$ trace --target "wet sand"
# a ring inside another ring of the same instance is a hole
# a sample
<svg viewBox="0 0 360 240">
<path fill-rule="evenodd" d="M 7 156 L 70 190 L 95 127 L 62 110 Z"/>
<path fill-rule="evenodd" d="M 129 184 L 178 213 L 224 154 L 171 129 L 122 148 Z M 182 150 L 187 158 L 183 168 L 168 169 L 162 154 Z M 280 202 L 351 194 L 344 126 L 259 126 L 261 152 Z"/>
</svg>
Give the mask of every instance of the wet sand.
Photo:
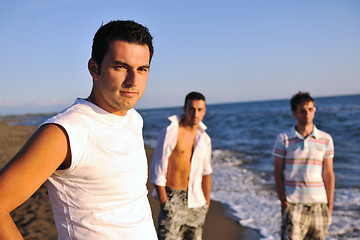
<svg viewBox="0 0 360 240">
<path fill-rule="evenodd" d="M 34 239 L 57 240 L 57 233 L 53 217 L 50 202 L 44 184 L 38 191 L 34 193 L 32 197 L 19 207 L 12 212 L 11 216 L 26 240 Z M 217 240 L 221 239 L 228 240 L 239 240 L 243 239 L 250 240 L 254 240 L 259 239 L 259 234 L 255 231 L 251 229 L 243 227 L 227 215 L 224 206 L 218 202 L 212 201 L 207 217 L 204 229 L 203 240 Z M 6 121 L 0 119 L 0 169 L 16 154 L 31 135 L 36 128 L 35 126 L 23 126 L 7 125 Z M 152 209 L 155 226 L 157 226 L 157 218 L 159 210 L 159 202 L 149 195 L 149 199 Z M 148 158 L 151 162 L 153 152 L 152 148 L 146 147 Z M 153 191 L 153 186 L 148 184 L 149 193 Z"/>
</svg>

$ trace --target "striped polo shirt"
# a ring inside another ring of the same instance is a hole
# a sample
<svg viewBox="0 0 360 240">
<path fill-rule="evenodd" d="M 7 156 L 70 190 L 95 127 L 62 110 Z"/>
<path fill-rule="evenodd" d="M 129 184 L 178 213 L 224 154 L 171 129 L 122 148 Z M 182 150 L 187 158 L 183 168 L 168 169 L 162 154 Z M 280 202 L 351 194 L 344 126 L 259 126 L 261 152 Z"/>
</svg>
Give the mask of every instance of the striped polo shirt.
<svg viewBox="0 0 360 240">
<path fill-rule="evenodd" d="M 274 156 L 285 158 L 284 168 L 283 172 L 286 198 L 288 202 L 295 203 L 327 203 L 327 199 L 326 192 L 322 176 L 323 164 L 324 159 L 334 157 L 334 146 L 332 138 L 329 134 L 323 131 L 319 130 L 314 126 L 313 132 L 306 138 L 299 134 L 294 127 L 282 133 L 278 136 L 274 146 L 273 153 Z"/>
</svg>

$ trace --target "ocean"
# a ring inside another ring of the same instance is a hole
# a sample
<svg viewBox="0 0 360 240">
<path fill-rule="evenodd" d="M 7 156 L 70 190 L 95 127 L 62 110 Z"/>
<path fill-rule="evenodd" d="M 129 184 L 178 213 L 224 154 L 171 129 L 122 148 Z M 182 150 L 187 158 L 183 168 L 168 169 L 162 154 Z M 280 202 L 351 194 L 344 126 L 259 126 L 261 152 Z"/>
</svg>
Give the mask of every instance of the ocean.
<svg viewBox="0 0 360 240">
<path fill-rule="evenodd" d="M 207 131 L 212 140 L 212 162 L 213 170 L 211 199 L 223 203 L 226 207 L 230 216 L 244 226 L 258 230 L 263 239 L 279 239 L 280 224 L 281 220 L 280 205 L 275 188 L 273 173 L 273 161 L 272 150 L 275 139 L 279 133 L 295 125 L 296 121 L 291 114 L 289 100 L 274 100 L 270 101 L 247 102 L 220 104 L 211 104 L 207 106 L 207 113 L 203 121 L 208 127 Z M 318 128 L 329 133 L 333 138 L 335 146 L 334 168 L 336 180 L 336 185 L 333 216 L 327 239 L 360 239 L 360 95 L 344 96 L 315 98 L 315 103 L 317 110 L 314 122 Z M 138 110 L 144 120 L 144 138 L 147 145 L 155 147 L 158 135 L 161 129 L 169 124 L 167 116 L 182 113 L 182 107 L 147 109 Z M 8 120 L 13 119 L 14 124 L 38 125 L 50 115 L 24 115 L 22 116 L 9 116 Z"/>
</svg>

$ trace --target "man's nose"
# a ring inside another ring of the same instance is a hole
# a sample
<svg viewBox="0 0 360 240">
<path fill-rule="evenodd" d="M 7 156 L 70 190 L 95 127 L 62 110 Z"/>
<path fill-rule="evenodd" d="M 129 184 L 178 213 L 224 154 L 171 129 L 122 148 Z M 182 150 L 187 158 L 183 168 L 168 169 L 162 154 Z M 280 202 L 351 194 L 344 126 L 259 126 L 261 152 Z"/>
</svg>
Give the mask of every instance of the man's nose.
<svg viewBox="0 0 360 240">
<path fill-rule="evenodd" d="M 197 117 L 198 117 L 200 113 L 199 110 L 195 110 L 194 112 L 194 116 Z"/>
<path fill-rule="evenodd" d="M 128 86 L 136 86 L 137 84 L 138 79 L 137 72 L 133 70 L 128 70 L 127 74 L 126 79 L 125 81 Z"/>
</svg>

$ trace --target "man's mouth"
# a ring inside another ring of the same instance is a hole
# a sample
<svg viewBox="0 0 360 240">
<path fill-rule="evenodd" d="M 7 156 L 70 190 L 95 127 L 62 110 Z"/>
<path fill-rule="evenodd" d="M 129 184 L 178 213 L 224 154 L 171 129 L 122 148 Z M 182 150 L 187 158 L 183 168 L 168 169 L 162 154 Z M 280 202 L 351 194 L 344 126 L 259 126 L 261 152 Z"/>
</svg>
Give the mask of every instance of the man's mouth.
<svg viewBox="0 0 360 240">
<path fill-rule="evenodd" d="M 126 91 L 120 91 L 121 96 L 128 97 L 133 97 L 137 95 L 139 93 L 136 91 L 128 91 L 124 90 Z"/>
</svg>

